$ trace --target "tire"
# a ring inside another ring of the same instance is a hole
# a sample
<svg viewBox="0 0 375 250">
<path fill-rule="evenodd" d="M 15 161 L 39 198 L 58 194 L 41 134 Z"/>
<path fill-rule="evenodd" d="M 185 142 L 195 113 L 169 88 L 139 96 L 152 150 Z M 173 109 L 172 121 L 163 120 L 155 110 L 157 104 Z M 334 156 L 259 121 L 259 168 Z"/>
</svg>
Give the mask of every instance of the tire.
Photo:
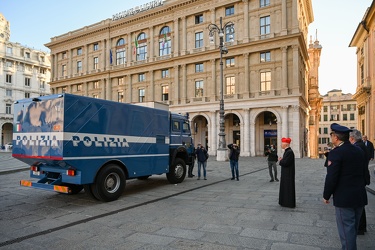
<svg viewBox="0 0 375 250">
<path fill-rule="evenodd" d="M 139 180 L 146 180 L 151 176 L 142 176 L 140 177 L 136 178 Z"/>
<path fill-rule="evenodd" d="M 97 175 L 95 183 L 91 184 L 90 187 L 91 191 L 96 198 L 101 201 L 108 202 L 116 200 L 121 196 L 125 188 L 126 184 L 126 177 L 124 171 L 117 165 L 113 164 L 109 164 L 102 169 Z"/>
<path fill-rule="evenodd" d="M 98 200 L 94 194 L 93 195 L 92 188 L 92 184 L 87 184 L 83 185 L 85 193 L 91 198 L 97 200 Z"/>
<path fill-rule="evenodd" d="M 168 181 L 172 184 L 180 183 L 185 179 L 186 173 L 186 166 L 185 162 L 181 159 L 180 158 L 176 158 L 174 162 L 170 167 L 169 169 L 169 173 L 166 174 Z"/>
</svg>

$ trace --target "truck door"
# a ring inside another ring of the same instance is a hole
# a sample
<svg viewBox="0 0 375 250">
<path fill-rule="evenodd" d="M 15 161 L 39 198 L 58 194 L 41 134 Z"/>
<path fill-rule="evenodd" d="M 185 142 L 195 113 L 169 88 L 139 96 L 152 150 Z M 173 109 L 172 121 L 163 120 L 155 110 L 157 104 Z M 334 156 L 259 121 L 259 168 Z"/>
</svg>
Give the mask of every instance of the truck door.
<svg viewBox="0 0 375 250">
<path fill-rule="evenodd" d="M 32 98 L 34 99 L 26 99 L 16 102 L 14 106 L 14 110 L 15 114 L 13 140 L 14 146 L 13 151 L 13 155 L 23 159 L 31 165 L 37 159 L 42 161 L 52 159 L 57 160 L 62 158 L 62 150 L 63 136 L 62 132 L 63 126 L 63 98 L 60 98 L 55 95 L 55 96 Z"/>
</svg>

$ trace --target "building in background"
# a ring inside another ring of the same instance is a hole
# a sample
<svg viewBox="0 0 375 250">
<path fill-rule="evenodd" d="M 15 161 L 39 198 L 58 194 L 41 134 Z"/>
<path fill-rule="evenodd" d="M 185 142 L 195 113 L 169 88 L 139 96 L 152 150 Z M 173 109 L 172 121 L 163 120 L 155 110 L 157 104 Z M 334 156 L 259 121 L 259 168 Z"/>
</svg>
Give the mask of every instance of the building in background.
<svg viewBox="0 0 375 250">
<path fill-rule="evenodd" d="M 23 46 L 20 44 L 9 41 L 11 33 L 10 28 L 10 24 L 0 12 L 0 129 L 1 133 L 0 144 L 2 146 L 12 143 L 13 119 L 13 102 L 20 99 L 42 96 L 50 93 L 49 80 L 50 82 L 50 58 L 48 53 Z"/>
<path fill-rule="evenodd" d="M 341 90 L 334 89 L 330 91 L 325 95 L 323 96 L 322 109 L 320 113 L 319 141 L 319 154 L 321 158 L 324 152 L 331 148 L 330 133 L 331 132 L 330 125 L 333 123 L 337 123 L 344 126 L 351 128 L 357 128 L 357 105 L 356 101 L 350 93 L 344 95 Z"/>
<path fill-rule="evenodd" d="M 280 152 L 281 148 L 278 142 L 284 137 L 292 137 L 292 147 L 297 157 L 309 156 L 309 125 L 310 100 L 316 103 L 316 88 L 311 99 L 309 98 L 310 78 L 315 78 L 317 74 L 309 75 L 310 66 L 307 37 L 309 24 L 313 21 L 312 0 L 262 0 L 258 1 L 240 0 L 235 1 L 231 0 L 156 0 L 118 13 L 114 13 L 113 17 L 52 38 L 46 46 L 51 49 L 52 71 L 51 90 L 54 94 L 64 92 L 129 103 L 150 102 L 162 102 L 168 104 L 170 111 L 180 113 L 189 113 L 195 142 L 200 142 L 207 147 L 210 154 L 215 155 L 218 147 L 219 122 L 219 106 L 221 82 L 219 36 L 213 37 L 213 44 L 210 43 L 208 25 L 212 23 L 219 25 L 220 18 L 226 23 L 230 21 L 234 23 L 235 35 L 232 43 L 228 28 L 223 36 L 228 53 L 223 55 L 223 78 L 226 142 L 240 144 L 241 156 L 259 156 L 264 154 L 264 149 L 267 145 L 275 144 Z M 317 87 L 316 78 L 313 84 Z"/>
<path fill-rule="evenodd" d="M 366 11 L 354 34 L 349 46 L 357 48 L 356 52 L 357 56 L 357 87 L 354 96 L 358 106 L 358 122 L 357 126 L 360 131 L 367 136 L 369 140 L 375 143 L 375 68 L 375 1 L 373 1 L 370 7 Z"/>
</svg>

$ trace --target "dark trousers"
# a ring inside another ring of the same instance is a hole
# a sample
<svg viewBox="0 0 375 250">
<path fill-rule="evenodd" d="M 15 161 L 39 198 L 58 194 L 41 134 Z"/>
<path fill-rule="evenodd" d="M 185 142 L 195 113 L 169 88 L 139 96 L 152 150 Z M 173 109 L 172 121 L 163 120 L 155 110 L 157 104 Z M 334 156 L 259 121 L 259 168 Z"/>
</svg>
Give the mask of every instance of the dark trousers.
<svg viewBox="0 0 375 250">
<path fill-rule="evenodd" d="M 191 177 L 193 176 L 193 170 L 195 162 L 196 161 L 191 161 L 193 162 L 189 165 L 188 170 L 188 176 Z"/>
<path fill-rule="evenodd" d="M 269 174 L 271 178 L 271 180 L 277 179 L 277 168 L 276 161 L 268 161 L 269 173 Z M 274 172 L 274 177 L 273 174 L 272 169 Z"/>
<path fill-rule="evenodd" d="M 364 206 L 363 210 L 359 223 L 358 231 L 362 232 L 366 232 L 367 231 L 366 226 L 367 226 L 366 217 L 365 207 Z"/>
</svg>

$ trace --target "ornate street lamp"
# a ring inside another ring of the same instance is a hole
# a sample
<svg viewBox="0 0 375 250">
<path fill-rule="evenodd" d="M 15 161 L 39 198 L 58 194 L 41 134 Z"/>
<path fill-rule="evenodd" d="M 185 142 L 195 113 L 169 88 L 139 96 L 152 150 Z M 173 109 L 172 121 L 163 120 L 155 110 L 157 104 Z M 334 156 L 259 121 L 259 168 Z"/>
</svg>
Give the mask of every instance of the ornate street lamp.
<svg viewBox="0 0 375 250">
<path fill-rule="evenodd" d="M 222 55 L 228 53 L 228 49 L 225 47 L 224 40 L 224 36 L 227 35 L 230 42 L 233 42 L 234 27 L 234 23 L 230 21 L 223 25 L 222 21 L 222 17 L 220 17 L 220 26 L 213 24 L 209 24 L 208 28 L 209 32 L 210 43 L 214 45 L 214 34 L 217 33 L 219 37 L 220 61 L 220 109 L 219 113 L 220 115 L 220 119 L 219 124 L 220 122 L 219 143 L 217 153 L 217 161 L 225 161 L 227 157 L 226 156 L 227 148 L 226 150 L 225 131 L 224 107 L 223 74 L 223 66 Z"/>
</svg>

